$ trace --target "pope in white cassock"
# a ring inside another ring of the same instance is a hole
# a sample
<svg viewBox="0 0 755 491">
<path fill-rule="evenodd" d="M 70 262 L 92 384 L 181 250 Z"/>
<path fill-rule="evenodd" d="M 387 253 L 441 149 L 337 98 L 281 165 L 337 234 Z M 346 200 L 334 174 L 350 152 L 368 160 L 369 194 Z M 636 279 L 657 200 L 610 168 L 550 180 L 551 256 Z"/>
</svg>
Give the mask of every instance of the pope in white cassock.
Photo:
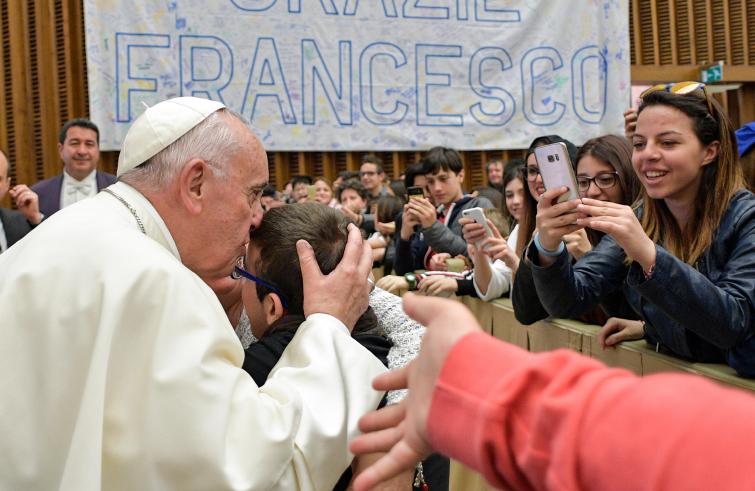
<svg viewBox="0 0 755 491">
<path fill-rule="evenodd" d="M 330 489 L 352 459 L 346 447 L 357 431 L 357 418 L 376 407 L 382 395 L 370 388 L 371 378 L 385 370 L 378 360 L 351 338 L 348 332 L 367 305 L 370 253 L 353 229 L 342 264 L 327 277 L 313 271 L 314 256 L 305 243 L 299 250 L 304 278 L 306 319 L 265 385 L 259 388 L 241 368 L 244 352 L 215 294 L 205 283 L 228 276 L 244 250 L 249 230 L 260 221 L 259 196 L 268 179 L 267 160 L 261 144 L 240 118 L 216 102 L 194 98 L 177 98 L 152 106 L 134 122 L 124 141 L 118 164 L 119 182 L 91 198 L 58 212 L 0 257 L 0 489 L 120 490 Z"/>
</svg>

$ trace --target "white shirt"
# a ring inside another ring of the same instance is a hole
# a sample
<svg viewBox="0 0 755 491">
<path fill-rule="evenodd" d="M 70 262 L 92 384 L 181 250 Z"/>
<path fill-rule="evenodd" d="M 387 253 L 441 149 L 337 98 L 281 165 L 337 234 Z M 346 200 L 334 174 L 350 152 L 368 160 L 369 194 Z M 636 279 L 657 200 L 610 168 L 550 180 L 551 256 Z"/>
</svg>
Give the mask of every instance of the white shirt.
<svg viewBox="0 0 755 491">
<path fill-rule="evenodd" d="M 147 232 L 143 235 L 129 209 L 105 192 L 54 214 L 26 240 L 0 256 L 0 325 L 4 342 L 0 343 L 0 487 L 4 489 L 117 490 L 331 489 L 353 458 L 347 443 L 358 433 L 357 418 L 378 406 L 382 394 L 371 389 L 371 379 L 386 370 L 374 356 L 350 337 L 336 318 L 320 313 L 306 318 L 263 387 L 257 387 L 241 366 L 245 354 L 217 297 L 203 281 L 180 262 L 176 246 L 159 214 L 143 196 L 123 182 L 110 187 L 134 207 Z"/>
<path fill-rule="evenodd" d="M 489 301 L 500 297 L 511 289 L 513 272 L 501 259 L 497 259 L 492 263 L 490 281 L 487 287 L 486 293 L 482 294 L 478 285 L 476 276 L 473 276 L 473 281 L 474 287 L 480 299 L 484 301 Z M 508 247 L 512 250 L 516 250 L 519 228 L 519 224 L 517 224 L 512 231 L 507 240 Z"/>
<path fill-rule="evenodd" d="M 60 210 L 83 199 L 96 195 L 98 192 L 96 178 L 96 170 L 94 170 L 87 176 L 83 180 L 79 181 L 72 177 L 64 169 L 63 174 L 63 180 L 61 188 L 60 201 Z"/>
</svg>

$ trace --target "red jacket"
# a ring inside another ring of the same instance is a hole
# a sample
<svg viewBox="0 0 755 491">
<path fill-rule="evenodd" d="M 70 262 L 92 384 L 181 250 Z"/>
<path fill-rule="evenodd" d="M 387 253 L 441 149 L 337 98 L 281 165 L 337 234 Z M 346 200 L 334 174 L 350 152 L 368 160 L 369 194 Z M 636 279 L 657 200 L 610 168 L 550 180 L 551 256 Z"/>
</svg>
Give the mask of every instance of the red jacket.
<svg viewBox="0 0 755 491">
<path fill-rule="evenodd" d="M 712 490 L 755 490 L 755 397 L 745 392 L 723 388 L 695 375 L 663 374 L 640 378 L 625 370 L 608 368 L 596 361 L 567 350 L 538 354 L 530 353 L 481 333 L 467 335 L 454 347 L 445 362 L 433 396 L 428 425 L 429 437 L 435 449 L 481 472 L 493 486 L 522 490 Z"/>
</svg>

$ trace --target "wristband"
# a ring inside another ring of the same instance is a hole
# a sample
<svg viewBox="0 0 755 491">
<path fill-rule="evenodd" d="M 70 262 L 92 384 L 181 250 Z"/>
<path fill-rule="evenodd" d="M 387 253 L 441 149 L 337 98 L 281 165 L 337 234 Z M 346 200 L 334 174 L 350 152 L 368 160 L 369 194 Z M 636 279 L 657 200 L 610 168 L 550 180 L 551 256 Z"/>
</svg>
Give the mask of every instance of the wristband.
<svg viewBox="0 0 755 491">
<path fill-rule="evenodd" d="M 404 277 L 407 282 L 408 286 L 408 290 L 411 291 L 415 290 L 417 285 L 417 278 L 415 274 L 410 272 L 405 274 Z"/>
<path fill-rule="evenodd" d="M 534 242 L 537 249 L 539 253 L 547 257 L 556 257 L 561 255 L 565 248 L 565 245 L 563 241 L 560 242 L 559 245 L 555 251 L 548 250 L 544 248 L 540 241 L 539 234 L 534 236 Z"/>
</svg>

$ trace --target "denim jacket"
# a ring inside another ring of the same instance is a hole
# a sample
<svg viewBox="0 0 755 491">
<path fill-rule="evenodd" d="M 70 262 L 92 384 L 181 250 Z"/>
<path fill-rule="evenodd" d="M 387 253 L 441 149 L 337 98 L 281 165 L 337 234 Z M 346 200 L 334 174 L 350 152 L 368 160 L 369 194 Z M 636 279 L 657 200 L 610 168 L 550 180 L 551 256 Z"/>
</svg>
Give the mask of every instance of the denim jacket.
<svg viewBox="0 0 755 491">
<path fill-rule="evenodd" d="M 701 362 L 726 362 L 742 376 L 755 377 L 755 229 L 755 195 L 746 190 L 739 190 L 733 197 L 715 234 L 713 242 L 693 267 L 683 262 L 656 243 L 656 263 L 651 277 L 647 280 L 640 265 L 634 262 L 627 266 L 623 249 L 608 235 L 573 267 L 566 252 L 562 253 L 552 265 L 545 267 L 538 266 L 538 255 L 533 243 L 527 251 L 537 292 L 545 309 L 554 317 L 572 318 L 597 305 L 604 297 L 621 288 L 634 311 L 646 322 L 645 333 L 648 342 L 662 347 L 679 356 Z"/>
</svg>

